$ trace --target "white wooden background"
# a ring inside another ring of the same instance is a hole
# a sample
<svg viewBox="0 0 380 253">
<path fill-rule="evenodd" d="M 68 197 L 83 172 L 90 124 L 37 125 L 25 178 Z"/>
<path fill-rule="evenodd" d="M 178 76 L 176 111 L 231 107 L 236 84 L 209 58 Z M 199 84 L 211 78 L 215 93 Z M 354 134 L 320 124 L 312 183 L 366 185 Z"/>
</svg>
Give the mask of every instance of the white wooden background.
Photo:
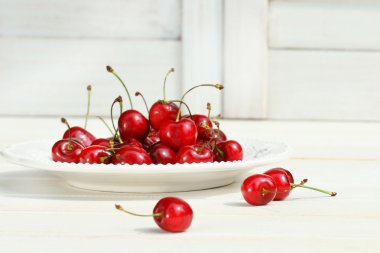
<svg viewBox="0 0 380 253">
<path fill-rule="evenodd" d="M 105 65 L 111 64 L 128 83 L 132 91 L 141 90 L 151 104 L 162 96 L 162 79 L 169 67 L 175 67 L 177 72 L 168 79 L 168 98 L 178 98 L 183 91 L 199 82 L 222 82 L 227 87 L 222 95 L 211 89 L 197 90 L 187 98 L 194 112 L 204 112 L 206 101 L 214 104 L 215 114 L 221 112 L 228 118 L 292 119 L 311 120 L 357 120 L 380 121 L 380 29 L 380 2 L 376 0 L 214 0 L 207 1 L 195 0 L 117 0 L 109 1 L 101 0 L 55 1 L 41 0 L 0 0 L 0 115 L 81 115 L 85 113 L 86 95 L 85 86 L 90 83 L 94 86 L 92 114 L 108 115 L 110 103 L 118 94 L 125 95 L 123 90 L 115 78 L 105 71 Z M 134 100 L 138 108 L 144 110 L 140 99 Z"/>
</svg>

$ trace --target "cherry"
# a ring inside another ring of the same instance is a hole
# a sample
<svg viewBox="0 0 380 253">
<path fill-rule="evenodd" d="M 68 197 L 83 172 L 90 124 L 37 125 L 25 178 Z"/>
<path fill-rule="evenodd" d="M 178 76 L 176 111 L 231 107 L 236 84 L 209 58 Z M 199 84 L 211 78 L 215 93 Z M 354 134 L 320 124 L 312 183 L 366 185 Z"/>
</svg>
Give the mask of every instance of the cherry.
<svg viewBox="0 0 380 253">
<path fill-rule="evenodd" d="M 65 124 L 68 128 L 69 134 L 67 139 L 63 139 L 58 141 L 53 145 L 52 150 L 52 160 L 58 162 L 66 162 L 70 163 L 72 162 L 77 163 L 79 158 L 79 156 L 82 151 L 84 147 L 80 140 L 74 139 L 72 138 L 71 134 L 71 130 L 70 126 L 65 118 L 61 118 L 61 122 Z"/>
<path fill-rule="evenodd" d="M 138 164 L 151 164 L 151 159 L 149 155 L 143 148 L 137 147 L 133 145 L 129 145 L 131 146 L 125 146 L 120 148 L 112 158 L 112 163 L 115 164 L 131 164 L 129 165 Z"/>
<path fill-rule="evenodd" d="M 128 89 L 123 81 L 113 69 L 113 68 L 107 65 L 107 71 L 111 73 L 120 81 L 127 93 L 129 100 L 131 109 L 123 112 L 120 116 L 118 121 L 118 125 L 120 134 L 123 141 L 130 138 L 134 138 L 142 142 L 147 136 L 149 132 L 149 123 L 147 119 L 139 111 L 133 110 L 133 106 L 131 98 Z"/>
<path fill-rule="evenodd" d="M 158 143 L 160 141 L 159 134 L 160 133 L 153 129 L 152 128 L 149 134 L 143 142 L 142 144 L 144 148 L 144 149 L 149 150 L 150 147 L 156 143 Z"/>
<path fill-rule="evenodd" d="M 90 111 L 90 107 L 91 89 L 92 91 L 91 84 L 87 86 L 88 95 L 87 112 L 86 114 L 84 128 L 77 126 L 72 127 L 70 131 L 71 131 L 71 137 L 74 138 L 79 139 L 86 147 L 90 145 L 96 138 L 91 133 L 86 130 L 87 126 L 88 119 Z M 66 130 L 63 136 L 63 140 L 69 138 L 70 132 L 69 134 L 69 130 Z"/>
<path fill-rule="evenodd" d="M 151 125 L 153 129 L 159 130 L 162 123 L 167 120 L 175 120 L 179 109 L 175 103 L 168 101 L 166 101 L 166 82 L 169 75 L 175 71 L 172 67 L 167 73 L 164 80 L 163 89 L 163 100 L 159 100 L 152 105 L 149 111 L 149 120 Z"/>
<path fill-rule="evenodd" d="M 192 114 L 192 119 L 194 122 L 197 128 L 198 135 L 198 139 L 203 139 L 203 137 L 208 128 L 212 128 L 212 123 L 210 119 L 205 115 L 198 114 L 194 114 L 193 116 Z M 191 119 L 190 115 L 186 115 L 182 117 L 185 118 Z"/>
<path fill-rule="evenodd" d="M 219 143 L 216 145 L 216 149 L 214 150 L 215 154 L 214 159 L 217 161 L 225 161 L 223 162 L 232 161 L 239 161 L 243 159 L 243 150 L 240 144 L 236 141 L 232 140 L 227 140 L 229 141 L 224 141 Z"/>
<path fill-rule="evenodd" d="M 163 122 L 169 120 L 175 120 L 179 110 L 178 106 L 172 102 L 162 101 L 164 100 L 159 100 L 152 105 L 149 111 L 149 120 L 151 124 L 151 125 L 154 129 L 159 130 Z"/>
<path fill-rule="evenodd" d="M 112 154 L 113 156 L 112 152 L 108 151 L 106 147 L 98 145 L 92 145 L 94 146 L 90 146 L 83 149 L 79 157 L 79 163 L 100 164 L 109 164 L 111 160 Z"/>
<path fill-rule="evenodd" d="M 261 174 L 256 174 L 245 179 L 241 186 L 241 191 L 244 198 L 249 204 L 254 205 L 264 205 L 268 203 L 274 199 L 276 194 L 277 188 L 275 180 L 271 177 L 267 175 Z"/>
<path fill-rule="evenodd" d="M 166 145 L 161 143 L 156 143 L 150 147 L 149 152 L 152 162 L 152 163 L 157 164 L 175 164 L 176 162 L 176 154 L 173 149 L 172 149 Z"/>
<path fill-rule="evenodd" d="M 214 146 L 215 142 L 216 144 L 227 140 L 227 138 L 225 134 L 222 130 L 216 129 L 206 129 L 202 137 L 203 138 L 197 138 L 200 139 L 204 142 L 210 142 L 210 146 Z"/>
<path fill-rule="evenodd" d="M 302 180 L 300 184 L 294 184 L 294 180 L 292 175 L 288 170 L 281 168 L 275 168 L 267 171 L 264 174 L 271 176 L 275 181 L 277 185 L 278 189 L 274 200 L 282 200 L 286 198 L 294 188 L 300 187 L 301 188 L 305 188 L 321 192 L 331 196 L 336 196 L 337 194 L 336 192 L 332 192 L 313 187 L 308 186 L 304 185 L 307 181 L 307 179 Z"/>
<path fill-rule="evenodd" d="M 78 158 L 84 147 L 81 143 L 73 139 L 70 142 L 69 139 L 63 139 L 58 141 L 53 145 L 52 150 L 52 160 L 56 162 L 78 163 Z"/>
<path fill-rule="evenodd" d="M 111 138 L 99 138 L 94 140 L 91 144 L 91 145 L 95 145 L 102 146 L 109 148 L 111 147 L 111 143 L 109 142 L 113 141 L 113 137 L 109 137 Z"/>
<path fill-rule="evenodd" d="M 166 197 L 159 200 L 155 206 L 153 210 L 153 214 L 144 215 L 140 214 L 133 213 L 124 209 L 122 206 L 117 204 L 115 205 L 116 209 L 135 216 L 152 217 L 157 225 L 163 230 L 170 232 L 183 232 L 187 230 L 190 226 L 192 222 L 193 216 L 193 211 L 190 205 L 185 201 L 179 198 L 173 197 Z"/>
<path fill-rule="evenodd" d="M 143 148 L 143 146 L 141 142 L 133 138 L 131 138 L 126 140 L 122 143 L 116 143 L 114 146 L 114 147 L 119 148 L 130 146 L 134 146 L 139 148 Z"/>
<path fill-rule="evenodd" d="M 188 145 L 190 146 L 185 146 L 180 149 L 177 154 L 177 162 L 182 164 L 185 163 L 194 163 L 209 162 L 213 162 L 213 154 L 211 150 L 204 145 L 203 146 L 199 145 Z"/>
<path fill-rule="evenodd" d="M 197 139 L 197 129 L 195 124 L 192 120 L 188 119 L 180 119 L 179 121 L 175 121 L 169 120 L 164 122 L 161 126 L 159 133 L 159 137 L 162 143 L 167 145 L 175 150 L 177 150 L 184 146 L 191 145 L 195 144 Z"/>
</svg>

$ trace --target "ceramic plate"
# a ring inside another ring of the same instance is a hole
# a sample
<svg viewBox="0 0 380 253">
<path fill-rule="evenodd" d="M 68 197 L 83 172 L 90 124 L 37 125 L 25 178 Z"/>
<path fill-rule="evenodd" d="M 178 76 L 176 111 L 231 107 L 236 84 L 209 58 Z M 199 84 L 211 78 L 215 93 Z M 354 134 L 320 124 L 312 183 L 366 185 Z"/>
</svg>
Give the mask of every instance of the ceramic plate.
<svg viewBox="0 0 380 253">
<path fill-rule="evenodd" d="M 231 162 L 163 165 L 129 165 L 79 164 L 54 162 L 51 158 L 51 147 L 55 141 L 35 141 L 15 144 L 7 148 L 1 152 L 4 157 L 11 162 L 28 167 L 44 170 L 62 178 L 69 184 L 75 187 L 91 190 L 118 192 L 169 192 L 199 190 L 213 188 L 227 185 L 233 183 L 238 176 L 259 166 L 268 164 L 286 159 L 289 155 L 289 147 L 283 143 L 249 139 L 237 139 L 242 145 L 244 153 L 244 161 Z"/>
</svg>

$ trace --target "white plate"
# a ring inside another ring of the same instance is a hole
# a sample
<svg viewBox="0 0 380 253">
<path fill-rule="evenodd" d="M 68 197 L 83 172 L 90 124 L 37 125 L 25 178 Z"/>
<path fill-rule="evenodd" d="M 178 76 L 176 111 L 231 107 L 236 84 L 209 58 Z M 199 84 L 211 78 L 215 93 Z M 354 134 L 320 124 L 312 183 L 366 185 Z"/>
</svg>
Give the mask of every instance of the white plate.
<svg viewBox="0 0 380 253">
<path fill-rule="evenodd" d="M 15 144 L 7 148 L 1 152 L 4 157 L 11 162 L 25 166 L 43 170 L 56 175 L 62 178 L 69 184 L 75 187 L 91 190 L 118 192 L 169 192 L 199 190 L 213 188 L 227 185 L 233 183 L 239 175 L 255 168 L 256 167 L 286 159 L 289 155 L 289 147 L 285 144 L 281 143 L 247 139 L 237 140 L 242 144 L 244 153 L 244 161 L 231 162 L 163 165 L 128 165 L 80 164 L 55 162 L 51 160 L 51 147 L 55 141 L 37 141 Z"/>
</svg>

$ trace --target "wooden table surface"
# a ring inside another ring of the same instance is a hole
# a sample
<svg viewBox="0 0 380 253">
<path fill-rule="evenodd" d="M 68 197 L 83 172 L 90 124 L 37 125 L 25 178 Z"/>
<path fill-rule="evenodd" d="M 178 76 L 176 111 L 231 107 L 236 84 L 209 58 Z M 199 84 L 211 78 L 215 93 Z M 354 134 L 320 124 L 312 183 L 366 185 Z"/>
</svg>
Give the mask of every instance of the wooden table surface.
<svg viewBox="0 0 380 253">
<path fill-rule="evenodd" d="M 297 181 L 308 177 L 309 184 L 339 192 L 335 198 L 303 189 L 296 189 L 286 201 L 272 202 L 266 206 L 254 207 L 245 203 L 240 193 L 241 180 L 227 187 L 203 191 L 168 194 L 136 194 L 100 193 L 75 189 L 68 186 L 60 179 L 47 173 L 10 164 L 0 159 L 0 252 L 8 253 L 19 252 L 140 252 L 338 252 L 380 252 L 379 240 L 380 236 L 380 187 L 378 183 L 380 176 L 380 123 L 291 122 L 269 121 L 222 121 L 221 126 L 231 137 L 246 136 L 269 140 L 279 140 L 287 142 L 294 150 L 291 160 L 256 169 L 256 173 L 275 166 L 282 166 L 292 171 Z M 113 206 L 116 201 L 133 210 L 146 213 L 150 211 L 160 197 L 168 195 L 178 196 L 187 200 L 195 210 L 193 224 L 187 232 L 178 234 L 165 233 L 157 228 L 152 219 L 129 216 L 116 211 Z M 38 139 L 59 138 L 64 128 L 58 119 L 2 117 L 1 121 L 0 148 L 18 142 Z M 101 124 L 94 120 L 89 125 L 98 135 L 107 133 Z M 81 119 L 71 119 L 72 123 L 81 123 Z"/>
</svg>

